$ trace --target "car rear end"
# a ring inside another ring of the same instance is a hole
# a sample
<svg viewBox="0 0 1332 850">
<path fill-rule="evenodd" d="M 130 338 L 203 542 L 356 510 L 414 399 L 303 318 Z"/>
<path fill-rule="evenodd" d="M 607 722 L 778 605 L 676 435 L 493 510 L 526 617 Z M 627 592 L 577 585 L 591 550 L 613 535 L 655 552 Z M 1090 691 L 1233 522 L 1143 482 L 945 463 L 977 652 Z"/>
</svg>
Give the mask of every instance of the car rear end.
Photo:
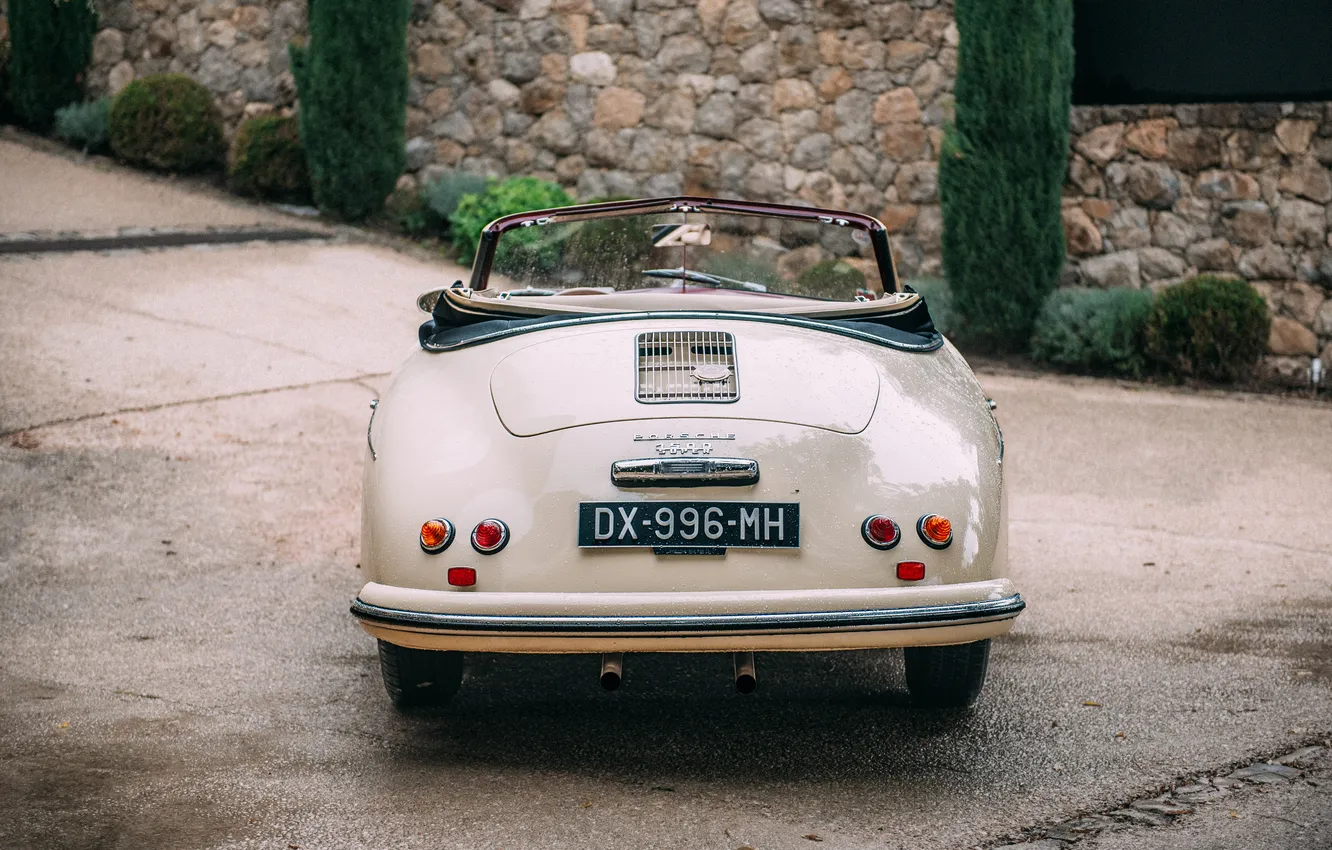
<svg viewBox="0 0 1332 850">
<path fill-rule="evenodd" d="M 672 322 L 653 319 L 539 332 L 450 353 L 415 355 L 380 404 L 370 435 L 377 456 L 366 464 L 362 566 L 370 578 L 353 609 L 374 635 L 411 647 L 516 652 L 706 651 L 748 649 L 835 649 L 964 642 L 1005 632 L 1022 603 L 1004 573 L 1006 550 L 1000 436 L 979 388 L 956 352 L 908 353 L 814 329 L 721 318 Z M 429 552 L 421 543 L 421 525 L 438 517 L 456 530 L 449 547 Z M 503 524 L 503 548 L 473 545 L 472 533 L 488 519 Z M 728 380 L 698 381 L 722 371 Z"/>
</svg>

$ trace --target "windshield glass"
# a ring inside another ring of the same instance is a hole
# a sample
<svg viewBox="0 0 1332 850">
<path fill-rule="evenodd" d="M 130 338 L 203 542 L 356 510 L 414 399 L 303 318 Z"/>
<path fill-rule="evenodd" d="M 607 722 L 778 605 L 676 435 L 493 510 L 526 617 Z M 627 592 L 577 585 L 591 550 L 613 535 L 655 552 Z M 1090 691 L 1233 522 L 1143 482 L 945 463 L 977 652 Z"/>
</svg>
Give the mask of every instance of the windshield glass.
<svg viewBox="0 0 1332 850">
<path fill-rule="evenodd" d="M 508 290 L 509 297 L 539 297 L 572 289 L 614 291 L 726 289 L 761 294 L 850 301 L 858 296 L 877 297 L 883 289 L 869 233 L 853 222 L 835 218 L 827 222 L 741 214 L 666 211 L 564 219 L 557 215 L 501 233 L 486 288 Z"/>
</svg>

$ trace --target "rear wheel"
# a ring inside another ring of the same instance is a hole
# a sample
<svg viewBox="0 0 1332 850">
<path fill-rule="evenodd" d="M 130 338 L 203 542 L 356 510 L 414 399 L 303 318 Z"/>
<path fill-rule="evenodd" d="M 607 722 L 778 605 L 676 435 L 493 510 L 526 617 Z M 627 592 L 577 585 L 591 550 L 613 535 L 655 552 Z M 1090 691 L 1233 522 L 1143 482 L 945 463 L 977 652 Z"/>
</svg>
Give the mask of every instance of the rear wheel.
<svg viewBox="0 0 1332 850">
<path fill-rule="evenodd" d="M 441 706 L 447 704 L 460 688 L 463 672 L 462 652 L 421 650 L 403 647 L 380 640 L 378 644 L 382 676 L 387 693 L 398 708 L 425 706 Z"/>
<path fill-rule="evenodd" d="M 932 707 L 965 707 L 975 703 L 986 680 L 991 641 L 987 639 L 971 643 L 947 646 L 905 647 L 905 667 L 908 688 L 914 700 L 919 704 Z"/>
</svg>

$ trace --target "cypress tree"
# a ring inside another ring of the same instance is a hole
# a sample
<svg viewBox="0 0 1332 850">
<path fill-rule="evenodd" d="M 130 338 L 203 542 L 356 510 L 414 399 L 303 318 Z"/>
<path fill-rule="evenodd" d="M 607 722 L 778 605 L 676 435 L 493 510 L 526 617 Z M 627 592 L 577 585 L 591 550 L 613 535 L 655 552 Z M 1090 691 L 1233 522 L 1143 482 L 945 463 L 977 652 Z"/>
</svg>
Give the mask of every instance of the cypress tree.
<svg viewBox="0 0 1332 850">
<path fill-rule="evenodd" d="M 91 53 L 92 38 L 97 24 L 97 14 L 90 0 L 8 0 L 11 56 L 8 69 L 12 107 L 19 121 L 32 129 L 44 131 L 50 127 L 57 109 L 82 100 L 84 76 Z"/>
<path fill-rule="evenodd" d="M 960 39 L 955 87 L 956 117 L 940 156 L 940 186 L 943 221 L 943 260 L 964 335 L 977 345 L 999 351 L 1024 351 L 1043 300 L 1056 285 L 1065 257 L 1059 201 L 1066 170 L 1073 61 L 1071 0 L 956 0 L 955 13 Z"/>
<path fill-rule="evenodd" d="M 408 75 L 406 32 L 411 0 L 320 0 L 309 4 L 309 46 L 292 48 L 292 64 L 300 98 L 300 127 L 315 202 L 321 210 L 344 219 L 361 219 L 379 210 L 405 167 L 404 133 Z"/>
</svg>

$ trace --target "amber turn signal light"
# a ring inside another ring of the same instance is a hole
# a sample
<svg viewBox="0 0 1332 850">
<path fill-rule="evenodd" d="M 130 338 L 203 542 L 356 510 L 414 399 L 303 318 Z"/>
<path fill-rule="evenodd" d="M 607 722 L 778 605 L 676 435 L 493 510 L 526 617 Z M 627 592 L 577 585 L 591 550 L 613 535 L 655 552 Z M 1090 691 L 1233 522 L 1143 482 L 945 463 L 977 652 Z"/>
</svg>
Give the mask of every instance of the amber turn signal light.
<svg viewBox="0 0 1332 850">
<path fill-rule="evenodd" d="M 433 554 L 443 551 L 450 545 L 454 537 L 454 525 L 445 518 L 433 518 L 422 524 L 419 539 L 421 547 L 425 552 Z"/>
<path fill-rule="evenodd" d="M 930 514 L 921 517 L 917 526 L 919 534 L 923 542 L 935 549 L 944 549 L 952 542 L 951 522 L 946 518 L 935 514 Z"/>
<path fill-rule="evenodd" d="M 924 579 L 925 575 L 925 567 L 924 563 L 916 561 L 904 561 L 898 563 L 896 567 L 896 574 L 898 579 L 904 581 L 919 581 Z"/>
</svg>

